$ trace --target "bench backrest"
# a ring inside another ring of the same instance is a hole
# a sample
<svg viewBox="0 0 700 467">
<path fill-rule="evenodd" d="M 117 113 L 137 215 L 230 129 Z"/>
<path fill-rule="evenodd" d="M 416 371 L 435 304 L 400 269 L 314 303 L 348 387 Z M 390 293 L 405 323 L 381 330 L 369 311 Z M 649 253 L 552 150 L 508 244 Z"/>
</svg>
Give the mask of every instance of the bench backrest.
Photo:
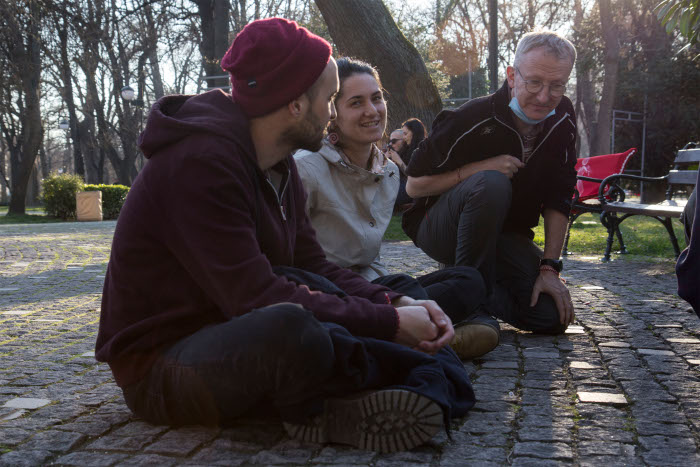
<svg viewBox="0 0 700 467">
<path fill-rule="evenodd" d="M 698 169 L 687 170 L 689 166 L 697 166 L 700 162 L 700 148 L 694 148 L 692 149 L 685 149 L 679 150 L 673 164 L 673 169 L 669 171 L 668 184 L 672 185 L 676 184 L 681 185 L 695 185 L 697 181 L 697 175 Z"/>
</svg>

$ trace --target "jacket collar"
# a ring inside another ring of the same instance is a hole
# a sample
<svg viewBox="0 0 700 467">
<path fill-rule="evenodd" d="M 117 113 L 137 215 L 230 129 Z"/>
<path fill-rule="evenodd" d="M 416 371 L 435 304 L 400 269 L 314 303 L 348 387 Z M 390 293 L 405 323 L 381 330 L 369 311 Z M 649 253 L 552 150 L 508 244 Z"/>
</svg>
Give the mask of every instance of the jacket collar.
<svg viewBox="0 0 700 467">
<path fill-rule="evenodd" d="M 328 163 L 339 167 L 348 172 L 365 173 L 377 175 L 376 172 L 369 171 L 365 168 L 359 167 L 351 163 L 343 153 L 341 149 L 333 145 L 326 139 L 324 139 L 322 148 L 318 152 Z M 381 169 L 381 173 L 385 172 L 388 164 L 388 160 L 384 154 L 373 144 L 372 151 L 373 167 L 378 167 Z"/>
</svg>

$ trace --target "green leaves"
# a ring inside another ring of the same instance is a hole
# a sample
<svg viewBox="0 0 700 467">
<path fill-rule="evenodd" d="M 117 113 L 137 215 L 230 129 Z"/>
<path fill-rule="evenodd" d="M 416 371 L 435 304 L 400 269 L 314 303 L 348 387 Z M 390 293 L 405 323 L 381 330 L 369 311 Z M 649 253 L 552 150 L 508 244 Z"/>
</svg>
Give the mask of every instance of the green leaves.
<svg viewBox="0 0 700 467">
<path fill-rule="evenodd" d="M 655 9 L 657 16 L 665 27 L 668 34 L 677 27 L 682 35 L 689 41 L 688 46 L 697 44 L 700 38 L 700 0 L 663 0 Z"/>
</svg>

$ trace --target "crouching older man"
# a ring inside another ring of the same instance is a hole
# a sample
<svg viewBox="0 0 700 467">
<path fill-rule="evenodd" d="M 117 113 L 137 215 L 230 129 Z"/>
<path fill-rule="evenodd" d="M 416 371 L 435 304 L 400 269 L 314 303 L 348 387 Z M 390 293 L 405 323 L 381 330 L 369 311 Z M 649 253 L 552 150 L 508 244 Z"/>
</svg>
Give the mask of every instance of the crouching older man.
<svg viewBox="0 0 700 467">
<path fill-rule="evenodd" d="M 407 193 L 420 200 L 403 217 L 404 230 L 429 256 L 441 263 L 476 267 L 481 271 L 488 289 L 491 314 L 521 329 L 545 333 L 561 333 L 574 319 L 574 310 L 568 290 L 559 277 L 562 266 L 560 258 L 576 176 L 575 163 L 576 120 L 571 101 L 564 96 L 567 82 L 575 61 L 576 51 L 569 41 L 553 32 L 543 31 L 526 34 L 518 44 L 513 65 L 507 68 L 507 79 L 502 88 L 492 95 L 470 101 L 454 111 L 442 111 L 434 121 L 431 134 L 414 153 L 407 169 Z M 532 228 L 538 225 L 540 214 L 544 218 L 545 244 L 543 252 L 534 244 Z"/>
<path fill-rule="evenodd" d="M 291 435 L 304 441 L 348 443 L 367 450 L 390 451 L 409 449 L 431 438 L 450 416 L 463 416 L 475 401 L 464 366 L 447 345 L 454 335 L 451 322 L 434 301 L 418 301 L 397 294 L 327 261 L 305 214 L 305 195 L 291 153 L 298 148 L 318 150 L 328 121 L 336 115 L 332 100 L 338 89 L 337 69 L 329 43 L 293 22 L 277 18 L 253 22 L 244 28 L 222 60 L 222 68 L 231 73 L 232 95 L 217 90 L 194 96 L 168 96 L 155 103 L 139 145 L 150 161 L 136 179 L 119 217 L 106 278 L 96 350 L 97 359 L 108 363 L 131 411 L 152 423 L 224 425 L 239 416 L 274 410 L 282 416 Z"/>
</svg>

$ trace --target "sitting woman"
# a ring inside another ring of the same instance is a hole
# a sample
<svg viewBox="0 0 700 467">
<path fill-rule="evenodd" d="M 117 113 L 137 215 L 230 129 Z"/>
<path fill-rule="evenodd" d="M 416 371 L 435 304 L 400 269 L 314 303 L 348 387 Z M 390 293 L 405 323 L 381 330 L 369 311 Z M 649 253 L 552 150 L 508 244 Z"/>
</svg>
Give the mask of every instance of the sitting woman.
<svg viewBox="0 0 700 467">
<path fill-rule="evenodd" d="M 427 136 L 427 131 L 423 123 L 418 118 L 412 118 L 405 121 L 400 130 L 396 130 L 392 133 L 389 146 L 387 148 L 386 154 L 390 160 L 398 166 L 400 173 L 400 184 L 398 193 L 395 204 L 396 211 L 403 211 L 412 204 L 413 200 L 406 192 L 406 184 L 407 178 L 405 171 L 413 152 L 418 146 Z M 393 144 L 397 135 L 400 134 L 401 141 Z"/>
<path fill-rule="evenodd" d="M 451 345 L 462 359 L 470 359 L 485 354 L 499 343 L 499 323 L 484 312 L 485 287 L 478 271 L 469 267 L 446 268 L 415 279 L 401 274 L 391 276 L 379 257 L 382 238 L 391 218 L 399 184 L 399 169 L 375 144 L 381 139 L 386 127 L 387 110 L 377 70 L 364 62 L 344 58 L 337 61 L 341 89 L 335 98 L 337 117 L 329 125 L 329 134 L 318 152 L 300 151 L 295 154 L 296 163 L 307 193 L 307 209 L 318 240 L 330 261 L 354 271 L 371 281 L 382 284 L 416 299 L 430 298 L 436 301 L 454 323 L 455 337 Z"/>
</svg>

